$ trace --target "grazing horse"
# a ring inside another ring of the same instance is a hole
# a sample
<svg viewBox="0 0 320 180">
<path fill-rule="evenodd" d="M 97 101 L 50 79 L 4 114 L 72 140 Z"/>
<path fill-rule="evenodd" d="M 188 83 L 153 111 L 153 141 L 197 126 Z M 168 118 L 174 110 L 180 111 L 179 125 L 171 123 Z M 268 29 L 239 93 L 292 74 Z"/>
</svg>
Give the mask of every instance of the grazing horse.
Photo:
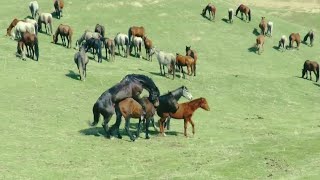
<svg viewBox="0 0 320 180">
<path fill-rule="evenodd" d="M 196 76 L 196 68 L 197 58 L 198 56 L 196 51 L 192 49 L 191 50 L 191 46 L 186 46 L 186 56 L 190 56 L 194 59 L 195 63 L 194 70 L 194 76 Z"/>
<path fill-rule="evenodd" d="M 141 37 L 141 38 L 145 36 L 145 30 L 143 26 L 137 27 L 139 26 L 133 26 L 129 28 L 128 33 L 129 43 L 131 46 L 131 41 L 134 39 L 132 39 L 134 36 Z M 131 48 L 130 51 L 131 53 Z"/>
<path fill-rule="evenodd" d="M 56 44 L 58 40 L 58 36 L 60 35 L 62 42 L 63 46 L 67 46 L 67 48 L 71 48 L 72 40 L 73 31 L 71 27 L 67 25 L 60 24 L 57 29 L 54 35 L 53 36 L 53 42 Z M 65 37 L 68 41 L 68 45 L 66 45 L 66 42 Z"/>
<path fill-rule="evenodd" d="M 60 19 L 60 17 L 64 16 L 62 15 L 62 11 L 64 7 L 64 1 L 62 0 L 55 0 L 54 3 L 55 12 L 58 19 Z"/>
<path fill-rule="evenodd" d="M 88 64 L 89 60 L 86 54 L 85 48 L 86 47 L 82 46 L 79 51 L 75 53 L 74 57 L 74 61 L 76 65 L 77 63 L 77 67 L 79 71 L 80 76 L 80 80 L 81 80 L 85 81 L 86 75 L 86 65 Z"/>
<path fill-rule="evenodd" d="M 34 25 L 36 36 L 38 33 L 38 24 L 36 20 L 32 19 L 26 18 L 25 21 L 26 22 L 30 23 Z"/>
<path fill-rule="evenodd" d="M 261 33 L 260 34 L 264 36 L 266 35 L 267 29 L 267 24 L 265 20 L 265 17 L 263 17 L 262 16 L 261 21 L 259 25 L 260 30 L 261 28 Z"/>
<path fill-rule="evenodd" d="M 22 37 L 18 42 L 18 53 L 21 52 L 22 54 L 22 58 L 24 58 L 24 50 L 23 45 L 27 46 L 26 47 L 27 53 L 29 57 L 38 61 L 39 57 L 39 52 L 38 39 L 36 35 L 28 32 L 24 32 Z M 34 56 L 34 54 L 36 56 L 36 60 Z"/>
<path fill-rule="evenodd" d="M 272 37 L 273 27 L 273 22 L 269 21 L 268 20 L 267 26 L 267 30 L 266 35 L 270 35 L 268 36 Z"/>
<path fill-rule="evenodd" d="M 181 55 L 178 53 L 176 53 L 176 66 L 177 64 L 179 71 L 180 69 L 180 78 L 182 78 L 181 73 L 181 72 L 183 73 L 183 77 L 185 78 L 185 74 L 183 68 L 183 66 L 187 66 L 188 75 L 190 76 L 194 73 L 195 65 L 196 67 L 195 60 L 190 56 L 185 56 Z M 191 68 L 191 72 L 190 70 Z"/>
<path fill-rule="evenodd" d="M 19 54 L 21 59 L 24 60 L 26 60 L 25 55 L 25 47 L 27 50 L 27 48 L 23 41 L 20 39 L 17 44 L 17 54 Z"/>
<path fill-rule="evenodd" d="M 115 44 L 118 48 L 118 53 L 121 57 L 120 46 L 121 46 L 122 51 L 124 55 L 122 56 L 126 57 L 128 56 L 129 50 L 129 39 L 127 35 L 122 33 L 117 33 L 117 34 L 114 40 Z M 125 45 L 125 49 L 124 47 Z"/>
<path fill-rule="evenodd" d="M 97 24 L 96 25 L 94 31 L 95 32 L 99 33 L 102 37 L 105 37 L 105 27 L 103 25 Z"/>
<path fill-rule="evenodd" d="M 14 18 L 10 24 L 7 29 L 7 33 L 6 36 L 11 36 L 12 29 L 16 26 L 19 21 L 23 21 L 22 20 L 18 20 L 16 17 L 15 20 Z"/>
<path fill-rule="evenodd" d="M 109 57 L 108 59 L 108 53 L 109 55 L 111 60 L 115 61 L 115 44 L 113 39 L 107 38 L 103 38 L 103 42 L 105 47 L 106 54 L 106 58 L 108 61 Z"/>
<path fill-rule="evenodd" d="M 19 21 L 11 32 L 11 35 L 13 39 L 19 39 L 23 37 L 23 33 L 28 32 L 32 34 L 36 34 L 34 33 L 36 32 L 33 24 L 22 21 Z"/>
<path fill-rule="evenodd" d="M 151 40 L 145 36 L 144 35 L 143 39 L 146 52 L 146 59 L 150 61 L 152 61 L 152 57 L 151 50 L 153 48 L 153 44 Z"/>
<path fill-rule="evenodd" d="M 91 38 L 99 39 L 103 38 L 102 37 L 99 33 L 90 31 L 88 30 L 86 30 L 83 34 L 76 42 L 76 48 L 79 44 L 79 49 L 80 47 L 81 46 L 83 41 L 86 41 Z"/>
<path fill-rule="evenodd" d="M 210 20 L 214 20 L 215 19 L 216 9 L 216 8 L 213 4 L 209 3 L 202 11 L 202 14 L 200 14 L 204 17 L 206 17 L 206 13 L 208 10 L 209 14 L 209 18 Z"/>
<path fill-rule="evenodd" d="M 93 50 L 93 57 L 95 60 L 95 49 L 98 56 L 98 63 L 102 63 L 102 43 L 100 39 L 91 38 L 87 40 L 84 45 L 86 49 L 86 52 L 88 52 L 88 50 L 92 48 Z"/>
<path fill-rule="evenodd" d="M 313 46 L 314 37 L 314 33 L 315 34 L 313 30 L 310 30 L 305 36 L 303 40 L 303 41 L 305 44 L 307 40 L 310 36 L 310 46 Z"/>
<path fill-rule="evenodd" d="M 318 82 L 319 78 L 319 64 L 315 61 L 306 60 L 303 67 L 302 72 L 302 77 L 303 79 L 306 74 L 306 79 L 308 79 L 308 72 L 306 71 L 309 71 L 310 76 L 310 80 L 312 80 L 311 71 L 313 71 L 316 77 L 316 82 Z"/>
<path fill-rule="evenodd" d="M 208 104 L 206 99 L 201 97 L 201 98 L 196 99 L 185 103 L 179 104 L 179 109 L 174 113 L 169 113 L 170 117 L 176 119 L 184 119 L 184 136 L 187 137 L 187 127 L 188 123 L 191 123 L 192 127 L 192 131 L 193 135 L 195 134 L 194 121 L 193 123 L 192 117 L 194 112 L 199 108 L 201 108 L 207 111 L 210 111 L 210 108 Z M 167 118 L 160 118 L 159 122 L 160 126 L 160 133 L 164 135 L 164 123 L 166 119 Z"/>
<path fill-rule="evenodd" d="M 251 21 L 251 12 L 250 8 L 245 5 L 242 4 L 237 8 L 236 13 L 236 17 L 238 13 L 240 10 L 242 21 L 243 19 L 243 13 L 244 13 L 246 17 L 246 21 L 248 22 Z"/>
<path fill-rule="evenodd" d="M 36 16 L 39 15 L 39 11 L 38 13 L 39 9 L 39 6 L 37 1 L 31 1 L 29 4 L 29 8 L 33 19 L 36 19 Z"/>
<path fill-rule="evenodd" d="M 259 56 L 263 50 L 264 52 L 264 44 L 265 40 L 264 35 L 259 35 L 256 39 L 256 45 L 255 43 L 256 50 L 256 54 L 258 51 Z"/>
<path fill-rule="evenodd" d="M 164 66 L 165 67 L 166 66 L 168 70 L 168 74 L 170 73 L 174 74 L 173 75 L 172 79 L 174 79 L 175 75 L 175 71 L 176 59 L 172 53 L 168 53 L 163 51 L 161 51 L 155 48 L 152 48 L 151 50 L 151 54 L 154 54 L 155 52 L 160 68 L 160 73 L 161 77 L 162 75 L 164 76 L 166 75 Z M 163 74 L 162 72 L 163 69 Z"/>
<path fill-rule="evenodd" d="M 140 37 L 134 36 L 130 46 L 130 53 L 131 55 L 132 47 L 134 47 L 135 54 L 133 55 L 136 57 L 142 58 L 141 57 L 141 48 L 143 43 L 143 39 Z"/>
<path fill-rule="evenodd" d="M 51 14 L 49 13 L 42 13 L 39 15 L 38 22 L 38 29 L 39 33 L 41 31 L 42 33 L 42 23 L 46 24 L 45 25 L 46 32 L 47 34 L 50 33 L 50 36 L 53 32 L 52 23 L 53 23 L 52 21 L 53 19 Z"/>
<path fill-rule="evenodd" d="M 280 40 L 279 43 L 278 47 L 279 51 L 281 47 L 282 51 L 286 50 L 285 49 L 285 44 L 287 39 L 285 35 L 282 35 Z"/>
<path fill-rule="evenodd" d="M 101 95 L 93 106 L 93 110 L 94 120 L 90 125 L 95 126 L 99 121 L 100 114 L 103 114 L 104 119 L 103 127 L 108 137 L 109 133 L 108 123 L 115 111 L 114 105 L 127 98 L 132 98 L 138 102 L 142 106 L 143 114 L 146 114 L 146 108 L 144 104 L 139 97 L 143 90 L 146 89 L 149 93 L 148 99 L 156 108 L 159 104 L 159 98 L 160 92 L 158 88 L 155 84 L 152 79 L 144 75 L 136 74 L 131 74 L 125 76 L 121 81 L 106 91 Z M 110 131 L 112 132 L 113 127 Z"/>
<path fill-rule="evenodd" d="M 297 45 L 297 49 L 299 49 L 300 43 L 301 42 L 300 35 L 299 33 L 291 33 L 289 37 L 289 47 L 292 48 L 293 48 L 293 44 L 295 41 Z"/>
<path fill-rule="evenodd" d="M 228 17 L 229 23 L 233 23 L 233 14 L 234 10 L 231 8 L 229 9 L 228 10 Z"/>
</svg>

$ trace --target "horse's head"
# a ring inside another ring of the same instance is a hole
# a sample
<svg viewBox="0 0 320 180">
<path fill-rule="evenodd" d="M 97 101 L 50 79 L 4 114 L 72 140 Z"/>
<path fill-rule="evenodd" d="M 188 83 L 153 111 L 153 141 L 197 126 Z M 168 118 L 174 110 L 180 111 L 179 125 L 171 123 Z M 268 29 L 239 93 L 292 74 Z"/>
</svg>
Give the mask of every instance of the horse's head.
<svg viewBox="0 0 320 180">
<path fill-rule="evenodd" d="M 205 7 L 202 11 L 201 15 L 204 16 L 206 11 L 206 9 Z"/>
<path fill-rule="evenodd" d="M 210 108 L 208 104 L 206 99 L 201 97 L 200 100 L 200 107 L 205 110 L 208 111 L 210 111 Z"/>
<path fill-rule="evenodd" d="M 10 28 L 7 28 L 7 31 L 6 36 L 10 36 L 11 31 Z"/>
<path fill-rule="evenodd" d="M 186 54 L 191 48 L 191 46 L 186 46 Z"/>
<path fill-rule="evenodd" d="M 58 40 L 58 36 L 54 35 L 53 36 L 53 42 L 56 44 Z"/>
<path fill-rule="evenodd" d="M 186 86 L 182 86 L 182 95 L 189 100 L 192 100 L 193 96 L 192 95 L 189 91 Z"/>
</svg>

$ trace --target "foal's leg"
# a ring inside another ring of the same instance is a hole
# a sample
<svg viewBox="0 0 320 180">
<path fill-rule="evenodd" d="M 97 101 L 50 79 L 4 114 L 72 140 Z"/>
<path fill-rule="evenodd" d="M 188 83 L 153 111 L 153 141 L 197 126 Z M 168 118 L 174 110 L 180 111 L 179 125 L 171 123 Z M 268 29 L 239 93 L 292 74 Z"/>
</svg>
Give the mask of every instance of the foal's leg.
<svg viewBox="0 0 320 180">
<path fill-rule="evenodd" d="M 192 127 L 192 132 L 194 136 L 195 133 L 195 129 L 194 125 L 195 127 L 194 123 L 190 117 L 189 122 L 191 123 Z"/>
<path fill-rule="evenodd" d="M 133 135 L 131 133 L 129 128 L 130 122 L 130 117 L 128 117 L 127 119 L 126 117 L 125 125 L 125 129 L 128 135 L 132 141 L 135 141 L 135 139 Z"/>
<path fill-rule="evenodd" d="M 310 79 L 312 81 L 311 71 L 309 71 Z"/>
<path fill-rule="evenodd" d="M 159 61 L 160 70 L 160 74 L 162 77 L 162 66 L 160 62 Z"/>
<path fill-rule="evenodd" d="M 187 119 L 184 119 L 184 136 L 187 137 L 187 126 L 188 122 Z"/>
<path fill-rule="evenodd" d="M 149 131 L 150 117 L 149 119 L 148 117 L 146 120 L 146 136 L 145 137 L 146 139 L 150 139 L 149 132 Z"/>
</svg>

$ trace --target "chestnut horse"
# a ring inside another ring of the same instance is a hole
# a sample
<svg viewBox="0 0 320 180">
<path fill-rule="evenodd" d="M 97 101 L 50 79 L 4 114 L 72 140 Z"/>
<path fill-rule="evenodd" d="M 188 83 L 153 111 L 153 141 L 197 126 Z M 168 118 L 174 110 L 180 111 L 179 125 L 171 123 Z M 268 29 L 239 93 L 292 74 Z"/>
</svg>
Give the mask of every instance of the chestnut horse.
<svg viewBox="0 0 320 180">
<path fill-rule="evenodd" d="M 212 4 L 210 3 L 202 10 L 202 14 L 200 14 L 204 17 L 206 17 L 207 10 L 209 13 L 209 18 L 207 19 L 213 20 L 215 19 L 216 7 Z"/>
<path fill-rule="evenodd" d="M 141 37 L 141 38 L 145 36 L 145 30 L 143 26 L 137 27 L 138 26 L 134 26 L 130 27 L 128 31 L 129 45 L 131 45 L 131 41 L 134 39 L 132 39 L 134 36 Z M 129 52 L 131 52 L 131 47 L 130 50 Z"/>
<path fill-rule="evenodd" d="M 194 73 L 195 65 L 196 67 L 195 60 L 190 56 L 185 56 L 181 55 L 178 53 L 176 53 L 176 64 L 178 68 L 180 71 L 180 78 L 182 78 L 181 73 L 182 70 L 183 76 L 185 79 L 185 72 L 184 74 L 183 66 L 187 66 L 188 75 L 190 76 Z"/>
<path fill-rule="evenodd" d="M 256 49 L 256 54 L 258 50 L 258 52 L 259 56 L 263 50 L 264 52 L 264 44 L 265 40 L 264 35 L 259 35 L 256 39 L 256 45 L 255 43 Z"/>
<path fill-rule="evenodd" d="M 238 13 L 240 10 L 242 21 L 243 19 L 243 13 L 244 13 L 246 17 L 246 22 L 248 19 L 248 22 L 251 21 L 251 12 L 250 8 L 242 4 L 237 8 L 236 13 L 236 17 Z"/>
<path fill-rule="evenodd" d="M 145 36 L 144 35 L 143 39 L 146 52 L 146 59 L 150 61 L 152 61 L 152 55 L 154 54 L 151 54 L 151 49 L 153 48 L 153 44 L 151 40 Z"/>
<path fill-rule="evenodd" d="M 263 17 L 262 16 L 261 21 L 259 25 L 260 30 L 261 28 L 261 33 L 260 34 L 264 35 L 265 37 L 267 29 L 267 24 L 265 20 L 265 17 Z"/>
<path fill-rule="evenodd" d="M 305 44 L 308 39 L 309 37 L 310 39 L 310 46 L 313 46 L 313 43 L 315 34 L 313 30 L 310 30 L 305 36 L 303 40 L 303 41 Z"/>
<path fill-rule="evenodd" d="M 195 134 L 194 121 L 193 123 L 192 117 L 195 111 L 199 108 L 201 108 L 207 111 L 210 111 L 210 108 L 208 104 L 206 99 L 201 97 L 201 98 L 196 99 L 189 102 L 179 104 L 179 106 L 178 110 L 174 113 L 169 113 L 170 117 L 176 119 L 184 119 L 184 136 L 188 137 L 187 136 L 187 127 L 188 123 L 191 123 L 192 127 L 192 131 L 193 135 Z M 159 120 L 160 132 L 163 136 L 164 134 L 164 123 L 166 120 L 166 118 L 162 118 Z"/>
<path fill-rule="evenodd" d="M 297 45 L 297 49 L 299 49 L 300 44 L 301 40 L 300 35 L 299 33 L 291 33 L 289 37 L 289 47 L 292 48 L 293 48 L 293 44 L 295 41 Z"/>
<path fill-rule="evenodd" d="M 14 18 L 10 24 L 7 29 L 7 33 L 6 36 L 11 36 L 11 32 L 12 30 L 16 25 L 19 21 L 23 21 L 22 20 L 18 20 L 16 17 L 15 20 Z"/>
<path fill-rule="evenodd" d="M 306 79 L 308 79 L 308 72 L 306 71 L 309 71 L 310 76 L 310 80 L 312 80 L 311 71 L 313 71 L 316 77 L 316 82 L 318 82 L 319 78 L 319 64 L 315 61 L 306 60 L 303 67 L 302 72 L 302 77 L 303 79 L 306 74 Z"/>
<path fill-rule="evenodd" d="M 67 25 L 60 24 L 57 29 L 54 35 L 53 36 L 53 42 L 56 44 L 58 40 L 58 38 L 59 34 L 62 40 L 62 44 L 63 46 L 67 46 L 67 48 L 71 48 L 72 39 L 73 31 L 71 27 Z M 68 45 L 66 45 L 65 37 L 68 41 Z"/>
<path fill-rule="evenodd" d="M 62 18 L 62 11 L 64 7 L 64 1 L 62 0 L 55 0 L 54 3 L 55 12 L 58 19 L 60 19 L 61 16 Z"/>
<path fill-rule="evenodd" d="M 196 68 L 197 58 L 198 56 L 196 51 L 191 49 L 191 46 L 186 46 L 186 56 L 190 56 L 194 59 L 195 63 L 194 72 L 194 76 L 196 76 Z"/>
<path fill-rule="evenodd" d="M 36 60 L 38 61 L 39 56 L 39 52 L 38 39 L 36 35 L 28 32 L 24 32 L 22 37 L 18 42 L 18 48 L 17 46 L 18 53 L 21 53 L 22 57 L 23 60 L 24 58 L 24 46 L 26 46 L 27 53 L 29 57 Z M 36 55 L 36 59 L 34 57 L 34 55 Z"/>
</svg>

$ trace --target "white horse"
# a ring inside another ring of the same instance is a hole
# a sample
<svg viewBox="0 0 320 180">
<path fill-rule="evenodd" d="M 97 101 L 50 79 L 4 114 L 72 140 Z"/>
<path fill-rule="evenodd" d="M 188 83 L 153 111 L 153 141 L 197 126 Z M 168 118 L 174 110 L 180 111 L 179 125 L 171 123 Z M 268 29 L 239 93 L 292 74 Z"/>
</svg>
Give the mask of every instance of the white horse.
<svg viewBox="0 0 320 180">
<path fill-rule="evenodd" d="M 175 76 L 175 72 L 176 58 L 173 53 L 169 53 L 159 50 L 154 47 L 150 50 L 150 54 L 156 54 L 157 59 L 159 63 L 160 69 L 160 75 L 166 76 L 165 75 L 165 71 L 164 67 L 166 66 L 168 70 L 168 73 L 173 72 L 173 80 Z M 162 72 L 163 69 L 163 74 Z"/>
<path fill-rule="evenodd" d="M 140 37 L 134 36 L 132 42 L 131 46 L 130 47 L 130 54 L 132 50 L 132 46 L 134 47 L 135 53 L 135 55 L 134 53 L 135 57 L 137 57 L 141 58 L 141 48 L 143 43 L 143 39 Z"/>
<path fill-rule="evenodd" d="M 124 57 L 127 57 L 129 52 L 129 39 L 127 34 L 119 33 L 118 32 L 114 40 L 115 44 L 118 48 L 118 53 L 121 57 L 120 47 L 121 45 L 122 51 L 124 53 Z M 126 48 L 123 47 L 125 46 Z"/>
<path fill-rule="evenodd" d="M 93 32 L 88 30 L 86 30 L 83 34 L 76 42 L 76 48 L 79 44 L 79 48 L 80 50 L 80 45 L 81 47 L 83 41 L 86 41 L 91 38 L 100 39 L 102 38 L 101 34 L 97 32 Z"/>
<path fill-rule="evenodd" d="M 50 13 L 42 13 L 39 15 L 38 22 L 38 31 L 42 31 L 42 23 L 46 24 L 45 25 L 47 35 L 49 32 L 50 34 L 50 36 L 53 32 L 52 25 L 53 17 L 52 19 L 52 14 Z"/>
<path fill-rule="evenodd" d="M 287 39 L 285 35 L 282 35 L 280 40 L 279 43 L 278 47 L 279 51 L 281 47 L 282 51 L 286 50 L 285 49 L 285 46 Z"/>
<path fill-rule="evenodd" d="M 30 23 L 21 21 L 20 20 L 11 32 L 11 35 L 13 39 L 18 39 L 22 38 L 23 33 L 28 32 L 32 34 L 36 34 L 35 31 L 34 25 Z"/>
<path fill-rule="evenodd" d="M 38 30 L 38 24 L 36 20 L 27 18 L 26 17 L 25 21 L 34 25 L 35 29 L 35 32 L 37 36 Z"/>
<path fill-rule="evenodd" d="M 229 23 L 233 23 L 233 11 L 235 11 L 231 8 L 229 9 L 228 10 L 228 17 Z"/>
<path fill-rule="evenodd" d="M 267 34 L 271 35 L 269 36 L 272 37 L 273 27 L 273 22 L 269 21 L 267 24 L 267 30 L 266 34 Z"/>
<path fill-rule="evenodd" d="M 36 19 L 36 16 L 40 14 L 38 13 L 39 9 L 39 6 L 37 1 L 31 1 L 29 4 L 29 8 L 31 12 L 32 18 L 35 19 Z"/>
</svg>

